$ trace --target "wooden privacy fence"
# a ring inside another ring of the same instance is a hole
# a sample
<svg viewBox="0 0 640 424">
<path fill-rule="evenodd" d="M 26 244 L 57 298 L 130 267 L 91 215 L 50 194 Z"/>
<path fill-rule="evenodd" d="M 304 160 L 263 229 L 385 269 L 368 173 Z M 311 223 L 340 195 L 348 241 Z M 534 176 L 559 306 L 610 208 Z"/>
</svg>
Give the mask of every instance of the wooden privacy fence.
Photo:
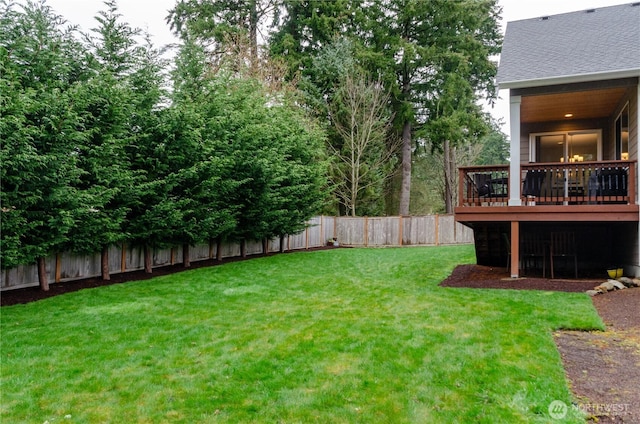
<svg viewBox="0 0 640 424">
<path fill-rule="evenodd" d="M 301 233 L 286 237 L 281 250 L 279 238 L 268 242 L 267 253 L 315 248 L 327 245 L 328 241 L 336 238 L 339 244 L 345 246 L 376 247 L 393 246 L 463 244 L 473 243 L 473 231 L 454 221 L 453 215 L 427 215 L 429 216 L 385 217 L 340 217 L 318 216 L 309 220 L 307 228 Z M 49 280 L 55 282 L 69 281 L 101 276 L 101 253 L 83 255 L 62 253 L 46 258 L 46 270 Z M 111 246 L 109 250 L 109 259 L 110 273 L 114 274 L 144 269 L 144 253 L 142 247 L 134 247 L 124 244 Z M 31 264 L 3 270 L 0 275 L 0 290 L 6 290 L 39 285 L 36 264 Z M 168 249 L 156 249 L 153 253 L 153 268 L 182 263 L 182 246 Z M 217 243 L 194 245 L 189 250 L 190 260 L 194 262 L 218 257 Z M 240 243 L 227 243 L 220 246 L 222 258 L 241 256 Z M 246 242 L 246 255 L 263 254 L 263 245 L 261 241 Z"/>
<path fill-rule="evenodd" d="M 426 216 L 400 216 L 378 217 L 332 217 L 336 236 L 340 243 L 349 246 L 381 247 L 386 246 L 431 245 L 465 244 L 473 243 L 473 230 L 455 222 L 453 215 L 428 215 Z"/>
</svg>

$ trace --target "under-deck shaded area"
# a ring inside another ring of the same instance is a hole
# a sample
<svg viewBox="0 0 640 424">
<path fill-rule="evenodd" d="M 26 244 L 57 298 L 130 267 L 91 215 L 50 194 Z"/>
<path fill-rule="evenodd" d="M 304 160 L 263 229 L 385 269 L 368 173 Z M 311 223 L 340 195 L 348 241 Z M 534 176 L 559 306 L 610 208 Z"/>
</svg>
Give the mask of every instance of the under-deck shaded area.
<svg viewBox="0 0 640 424">
<path fill-rule="evenodd" d="M 551 277 L 551 256 L 553 252 L 554 278 L 575 278 L 577 273 L 577 278 L 606 277 L 606 270 L 612 267 L 619 267 L 633 262 L 638 253 L 635 241 L 638 233 L 638 223 L 628 222 L 520 222 L 519 227 L 519 261 L 520 276 Z M 477 264 L 509 269 L 511 262 L 511 245 L 512 239 L 510 222 L 482 222 L 471 224 L 474 231 Z"/>
</svg>

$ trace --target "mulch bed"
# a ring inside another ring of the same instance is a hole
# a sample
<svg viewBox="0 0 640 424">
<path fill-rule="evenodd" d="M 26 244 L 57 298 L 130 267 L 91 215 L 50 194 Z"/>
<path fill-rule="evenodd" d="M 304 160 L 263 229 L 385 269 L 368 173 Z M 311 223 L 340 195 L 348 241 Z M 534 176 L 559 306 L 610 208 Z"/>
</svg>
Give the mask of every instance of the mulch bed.
<svg viewBox="0 0 640 424">
<path fill-rule="evenodd" d="M 509 273 L 505 268 L 501 268 L 473 265 L 460 265 L 455 268 L 451 275 L 440 284 L 439 286 L 448 287 L 482 288 L 505 289 L 516 289 L 557 291 L 574 292 L 583 292 L 590 289 L 604 281 L 603 279 L 583 279 L 577 280 L 557 279 L 553 279 L 533 277 L 511 278 Z"/>
<path fill-rule="evenodd" d="M 567 378 L 580 408 L 590 414 L 589 423 L 640 423 L 640 324 L 640 288 L 611 292 L 593 297 L 592 302 L 608 328 L 606 332 L 557 331 L 554 336 L 565 367 Z M 445 287 L 496 289 L 515 289 L 581 292 L 591 289 L 606 279 L 573 280 L 537 278 L 510 278 L 506 268 L 485 267 L 476 265 L 459 265 L 441 285 Z M 186 270 L 181 264 L 154 269 L 152 274 L 146 274 L 142 271 L 112 275 L 110 281 L 93 278 L 69 282 L 51 284 L 49 292 L 43 292 L 37 287 L 5 291 L 0 294 L 1 306 L 26 303 L 82 289 L 147 279 Z M 245 258 L 229 258 L 222 261 L 212 260 L 193 262 L 190 269 L 217 265 Z"/>
</svg>

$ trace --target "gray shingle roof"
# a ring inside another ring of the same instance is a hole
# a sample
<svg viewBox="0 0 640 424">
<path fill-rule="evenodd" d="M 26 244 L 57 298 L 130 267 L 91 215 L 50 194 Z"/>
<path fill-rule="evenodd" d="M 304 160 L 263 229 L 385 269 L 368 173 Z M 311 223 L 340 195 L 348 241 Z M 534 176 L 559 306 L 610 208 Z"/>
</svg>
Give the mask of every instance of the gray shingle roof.
<svg viewBox="0 0 640 424">
<path fill-rule="evenodd" d="M 501 55 L 497 79 L 501 88 L 537 81 L 540 86 L 540 80 L 555 80 L 581 78 L 591 75 L 598 79 L 597 75 L 612 75 L 633 72 L 640 76 L 640 2 L 620 5 L 510 22 L 508 23 Z"/>
</svg>

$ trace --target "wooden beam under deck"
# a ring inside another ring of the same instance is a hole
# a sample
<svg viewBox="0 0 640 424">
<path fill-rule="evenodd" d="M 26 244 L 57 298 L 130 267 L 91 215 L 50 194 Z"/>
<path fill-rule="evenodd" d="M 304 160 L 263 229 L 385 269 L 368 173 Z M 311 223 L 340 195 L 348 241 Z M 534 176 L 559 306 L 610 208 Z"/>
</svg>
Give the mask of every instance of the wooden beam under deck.
<svg viewBox="0 0 640 424">
<path fill-rule="evenodd" d="M 511 232 L 510 249 L 511 247 L 510 256 L 510 261 L 509 265 L 510 269 L 510 274 L 512 278 L 518 278 L 520 274 L 520 268 L 519 270 L 520 260 L 520 255 L 519 251 L 520 241 L 520 222 L 511 222 Z"/>
<path fill-rule="evenodd" d="M 456 207 L 455 212 L 455 220 L 466 225 L 475 222 L 589 222 L 593 221 L 602 222 L 640 222 L 640 205 L 619 204 L 619 205 L 607 204 L 605 205 L 555 205 L 515 206 L 474 206 Z"/>
</svg>

